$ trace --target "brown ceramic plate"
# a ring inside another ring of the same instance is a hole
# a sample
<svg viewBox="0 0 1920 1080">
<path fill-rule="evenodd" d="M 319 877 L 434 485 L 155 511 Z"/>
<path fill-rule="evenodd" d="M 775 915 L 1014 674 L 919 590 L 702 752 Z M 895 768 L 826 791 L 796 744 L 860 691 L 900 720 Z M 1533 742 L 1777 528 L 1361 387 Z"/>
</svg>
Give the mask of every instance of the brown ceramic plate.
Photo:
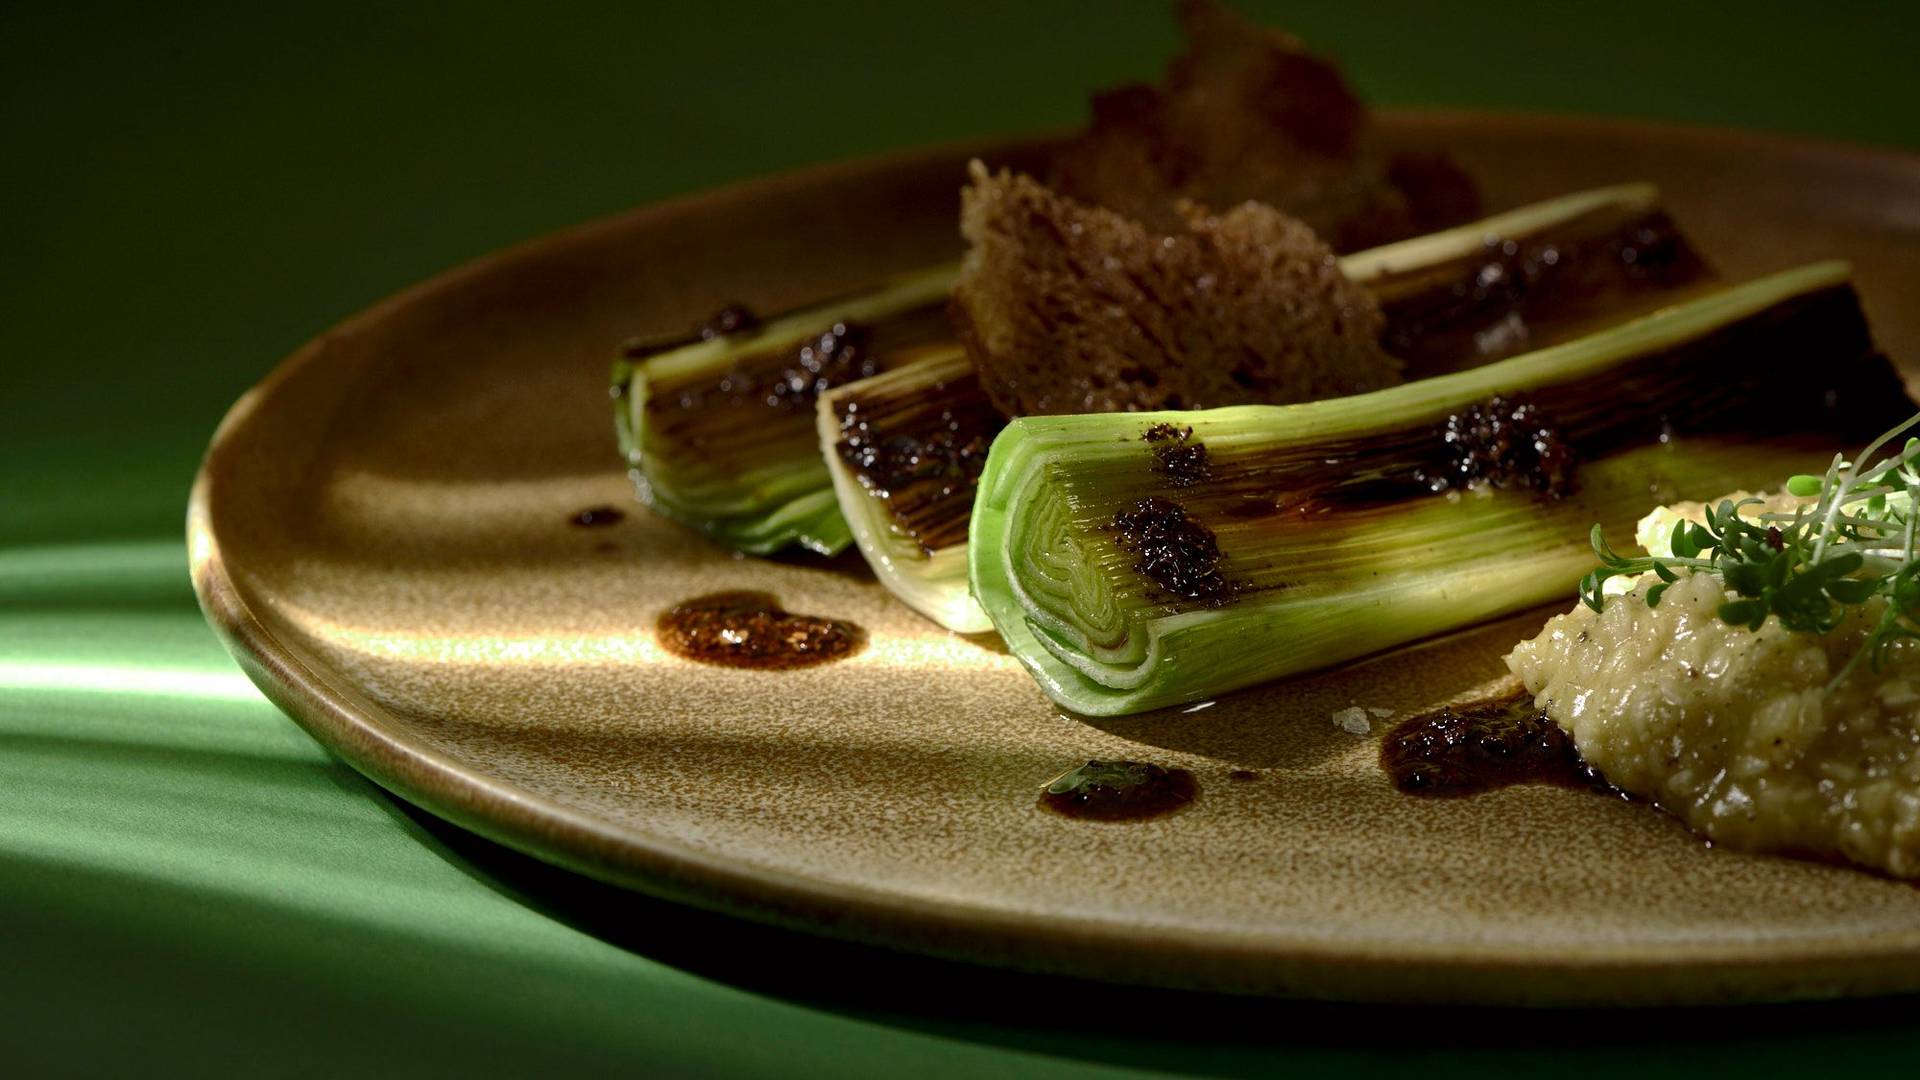
<svg viewBox="0 0 1920 1080">
<path fill-rule="evenodd" d="M 1333 728 L 1330 712 L 1357 703 L 1407 712 L 1457 695 L 1500 673 L 1503 649 L 1539 626 L 1541 612 L 1342 671 L 1237 694 L 1204 711 L 1093 721 L 1064 718 L 997 646 L 944 634 L 889 598 L 857 561 L 744 560 L 638 508 L 608 529 L 568 526 L 584 506 L 632 503 L 611 433 L 605 375 L 614 344 L 634 333 L 678 331 L 729 298 L 776 310 L 956 253 L 955 194 L 969 153 L 1018 153 L 1002 146 L 950 149 L 807 171 L 640 210 L 487 258 L 388 301 L 312 342 L 237 403 L 214 439 L 194 492 L 190 525 L 195 583 L 210 618 L 265 692 L 349 763 L 401 796 L 484 835 L 596 877 L 748 916 L 913 950 L 1119 980 L 1337 998 L 1572 1003 L 1704 1002 L 1920 989 L 1920 889 L 1841 868 L 1712 850 L 1656 811 L 1571 790 L 1522 786 L 1454 802 L 1401 797 L 1376 767 L 1377 741 Z M 1920 284 L 1920 159 L 1732 133 L 1560 118 L 1416 113 L 1388 119 L 1396 142 L 1453 148 L 1499 207 L 1603 183 L 1650 179 L 1725 271 L 1741 277 L 1833 255 L 1853 259 L 1876 331 L 1895 356 L 1920 356 L 1920 309 L 1901 301 Z M 871 632 L 867 649 L 846 663 L 779 674 L 696 666 L 661 653 L 651 629 L 663 608 L 698 593 L 743 588 L 773 592 L 793 610 L 852 619 Z M 1037 790 L 1061 769 L 1100 756 L 1136 757 L 1192 769 L 1203 793 L 1187 810 L 1139 825 L 1075 822 L 1035 810 Z"/>
</svg>

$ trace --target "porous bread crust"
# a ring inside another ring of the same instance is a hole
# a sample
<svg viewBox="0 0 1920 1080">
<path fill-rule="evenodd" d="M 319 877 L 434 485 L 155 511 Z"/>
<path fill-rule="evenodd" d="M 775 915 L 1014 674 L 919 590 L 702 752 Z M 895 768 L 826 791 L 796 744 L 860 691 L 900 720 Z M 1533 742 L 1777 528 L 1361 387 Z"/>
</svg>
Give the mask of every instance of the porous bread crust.
<svg viewBox="0 0 1920 1080">
<path fill-rule="evenodd" d="M 1091 126 L 1056 152 L 1048 185 L 1069 196 L 1114 210 L 1162 232 L 1183 227 L 1180 199 L 1225 208 L 1250 200 L 1275 206 L 1306 222 L 1338 251 L 1353 251 L 1468 221 L 1478 214 L 1478 198 L 1471 180 L 1442 154 L 1388 156 L 1373 145 L 1367 111 L 1334 64 L 1312 54 L 1293 36 L 1257 26 L 1211 0 L 1183 0 L 1178 9 L 1189 43 L 1160 85 L 1131 84 L 1094 96 Z"/>
<path fill-rule="evenodd" d="M 1383 319 L 1373 295 L 1344 277 L 1333 254 L 1306 225 L 1269 207 L 1248 203 L 1217 216 L 1188 203 L 1177 235 L 1158 235 L 1118 214 L 1063 198 L 1023 175 L 990 172 L 976 161 L 962 199 L 961 231 L 971 246 L 949 308 L 955 328 L 995 405 L 1010 415 L 1196 408 L 1312 400 L 1378 389 L 1399 381 L 1399 364 L 1378 346 Z"/>
</svg>

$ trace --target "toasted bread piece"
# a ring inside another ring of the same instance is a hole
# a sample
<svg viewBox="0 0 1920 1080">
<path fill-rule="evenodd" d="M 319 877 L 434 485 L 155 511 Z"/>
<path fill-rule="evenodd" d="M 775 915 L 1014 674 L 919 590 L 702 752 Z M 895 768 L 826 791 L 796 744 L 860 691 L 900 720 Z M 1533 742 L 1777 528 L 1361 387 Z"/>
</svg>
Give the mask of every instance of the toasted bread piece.
<svg viewBox="0 0 1920 1080">
<path fill-rule="evenodd" d="M 1193 408 L 1309 400 L 1376 389 L 1398 381 L 1399 365 L 1378 346 L 1383 317 L 1373 296 L 1343 276 L 1331 251 L 1302 223 L 1268 207 L 1249 202 L 1218 216 L 1187 204 L 1179 232 L 1162 236 L 1112 211 L 1067 200 L 1025 176 L 990 172 L 976 161 L 962 199 L 961 230 L 971 246 L 949 308 L 951 318 L 995 405 L 1009 415 Z"/>
<path fill-rule="evenodd" d="M 1341 253 L 1356 250 L 1469 221 L 1478 214 L 1478 196 L 1470 179 L 1442 154 L 1388 156 L 1372 145 L 1368 113 L 1337 67 L 1288 34 L 1254 25 L 1212 0 L 1182 0 L 1178 9 L 1190 44 L 1158 86 L 1134 84 L 1096 95 L 1090 128 L 1057 151 L 1048 184 L 1067 196 L 1112 209 L 1166 233 L 1182 229 L 1181 198 L 1220 209 L 1251 200 L 1274 206 L 1305 222 Z"/>
</svg>

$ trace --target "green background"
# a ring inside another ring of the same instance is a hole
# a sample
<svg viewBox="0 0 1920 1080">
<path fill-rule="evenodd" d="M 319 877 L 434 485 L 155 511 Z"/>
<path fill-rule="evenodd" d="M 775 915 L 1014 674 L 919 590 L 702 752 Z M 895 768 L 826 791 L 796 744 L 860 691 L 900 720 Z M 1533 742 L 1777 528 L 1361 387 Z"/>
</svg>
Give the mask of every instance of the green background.
<svg viewBox="0 0 1920 1080">
<path fill-rule="evenodd" d="M 1162 5 L 979 2 L 953 7 L 744 1 L 724 4 L 334 4 L 304 8 L 0 5 L 0 687 L 0 1062 L 31 1073 L 453 1071 L 620 1067 L 666 1073 L 1046 1073 L 1129 1068 L 1264 1074 L 1294 1067 L 1465 1074 L 1548 1061 L 1565 1072 L 1677 1074 L 1710 1067 L 1800 1071 L 1842 1065 L 1911 1076 L 1914 1001 L 1614 1015 L 1346 1008 L 1101 988 L 906 958 L 759 928 L 605 889 L 506 852 L 410 811 L 336 763 L 252 690 L 202 624 L 185 577 L 182 506 L 200 449 L 228 403 L 302 341 L 389 292 L 492 248 L 636 204 L 774 170 L 920 143 L 1076 123 L 1089 88 L 1153 73 L 1175 42 Z M 1298 0 L 1245 7 L 1339 55 L 1375 102 L 1641 115 L 1920 148 L 1911 56 L 1920 16 L 1903 4 L 1395 4 Z"/>
</svg>

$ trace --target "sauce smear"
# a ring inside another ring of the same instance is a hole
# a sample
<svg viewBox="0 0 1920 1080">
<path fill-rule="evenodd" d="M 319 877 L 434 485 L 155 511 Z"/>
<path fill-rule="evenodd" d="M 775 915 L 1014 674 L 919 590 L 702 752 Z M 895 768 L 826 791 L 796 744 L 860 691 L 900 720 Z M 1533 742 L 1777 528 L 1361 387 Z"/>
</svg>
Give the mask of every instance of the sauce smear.
<svg viewBox="0 0 1920 1080">
<path fill-rule="evenodd" d="M 702 323 L 697 332 L 702 341 L 760 328 L 761 321 L 755 313 L 743 304 L 733 302 L 725 305 Z"/>
<path fill-rule="evenodd" d="M 1115 512 L 1110 527 L 1121 550 L 1138 557 L 1134 570 L 1170 594 L 1191 600 L 1225 602 L 1236 592 L 1237 584 L 1226 577 L 1221 567 L 1223 557 L 1214 532 L 1174 500 L 1153 496 Z M 1148 593 L 1148 600 L 1160 599 L 1156 594 Z"/>
<path fill-rule="evenodd" d="M 723 666 L 776 670 L 812 666 L 839 660 L 853 654 L 864 641 L 864 632 L 852 623 L 823 617 L 793 614 L 783 609 L 770 594 L 740 591 L 710 594 L 679 603 L 660 617 L 657 627 L 658 640 L 667 650 L 686 659 Z"/>
<path fill-rule="evenodd" d="M 1190 424 L 1183 429 L 1163 421 L 1148 428 L 1142 435 L 1142 440 L 1153 446 L 1155 471 L 1166 478 L 1170 486 L 1187 487 L 1211 478 L 1212 470 L 1209 452 L 1204 442 L 1193 439 L 1193 429 Z"/>
<path fill-rule="evenodd" d="M 1039 797 L 1039 806 L 1070 818 L 1113 822 L 1142 820 L 1166 815 L 1191 803 L 1197 794 L 1198 785 L 1190 771 L 1134 761 L 1091 761 L 1052 780 Z"/>
<path fill-rule="evenodd" d="M 616 524 L 624 519 L 625 513 L 617 508 L 606 505 L 600 505 L 583 509 L 570 516 L 569 523 L 579 527 L 601 527 Z"/>
<path fill-rule="evenodd" d="M 1534 705 L 1531 696 L 1521 690 L 1509 696 L 1439 709 L 1407 719 L 1388 733 L 1381 747 L 1381 765 L 1398 789 L 1404 793 L 1434 797 L 1461 797 L 1516 784 L 1535 783 L 1617 793 L 1599 772 L 1581 760 L 1569 735 Z"/>
</svg>

